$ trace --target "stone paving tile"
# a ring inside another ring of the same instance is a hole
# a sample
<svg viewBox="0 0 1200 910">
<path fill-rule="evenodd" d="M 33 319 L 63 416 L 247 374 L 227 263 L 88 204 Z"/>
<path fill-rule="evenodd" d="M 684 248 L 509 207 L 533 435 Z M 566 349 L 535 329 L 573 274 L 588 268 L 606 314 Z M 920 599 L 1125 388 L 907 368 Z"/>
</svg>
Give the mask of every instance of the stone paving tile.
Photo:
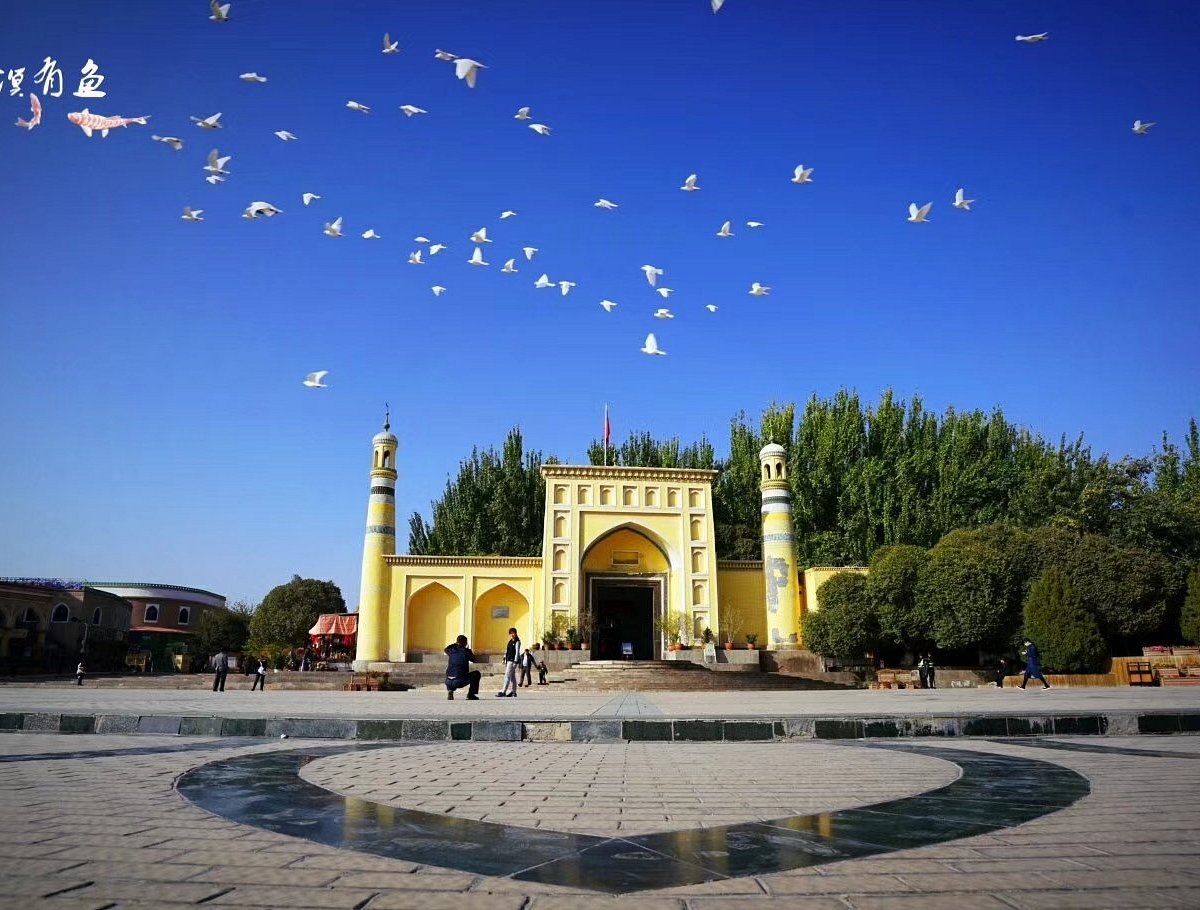
<svg viewBox="0 0 1200 910">
<path fill-rule="evenodd" d="M 203 901 L 211 901 L 232 890 L 232 886 L 203 883 L 186 883 L 178 881 L 169 884 L 153 885 L 131 880 L 111 879 L 91 883 L 70 893 L 70 897 L 116 901 L 127 899 L 144 901 L 151 897 L 156 901 L 171 904 L 194 904 Z"/>
<path fill-rule="evenodd" d="M 412 872 L 418 868 L 417 864 L 399 860 L 381 857 L 349 851 L 316 854 L 295 860 L 287 868 L 300 870 L 309 869 L 342 872 L 376 872 L 391 873 Z"/>
<path fill-rule="evenodd" d="M 930 895 L 899 895 L 877 896 L 853 895 L 847 898 L 847 905 L 854 910 L 1012 910 L 1011 906 L 993 895 L 978 893 L 959 892 L 952 894 Z M 1049 903 L 1038 910 L 1058 910 L 1057 904 Z"/>
<path fill-rule="evenodd" d="M 550 896 L 536 896 L 528 906 L 530 910 L 684 910 L 685 905 L 682 899 L 656 896 L 652 893 L 642 895 L 613 897 L 596 895 L 569 894 Z"/>
<path fill-rule="evenodd" d="M 688 899 L 687 904 L 688 910 L 762 910 L 765 899 L 752 897 L 722 897 L 706 898 L 696 897 Z M 850 905 L 840 898 L 823 896 L 811 897 L 790 896 L 786 900 L 787 910 L 849 910 Z"/>
<path fill-rule="evenodd" d="M 36 906 L 40 910 L 108 910 L 114 906 L 111 901 L 99 899 L 75 899 L 67 897 L 43 898 L 32 905 L 28 897 L 5 895 L 0 898 L 0 910 L 27 910 L 32 906 Z"/>
<path fill-rule="evenodd" d="M 27 899 L 52 896 L 62 893 L 70 892 L 89 883 L 87 879 L 68 874 L 51 877 L 15 875 L 5 875 L 3 879 L 3 889 L 6 896 L 11 898 L 20 897 Z"/>
<path fill-rule="evenodd" d="M 783 895 L 873 893 L 898 894 L 917 890 L 895 875 L 875 874 L 834 874 L 830 875 L 780 873 L 761 877 L 770 894 Z"/>
<path fill-rule="evenodd" d="M 205 901 L 206 905 L 221 906 L 236 906 L 244 908 L 300 908 L 315 910 L 351 910 L 364 905 L 379 892 L 373 890 L 330 888 L 304 888 L 300 889 L 247 885 L 239 885 L 211 900 Z"/>
<path fill-rule="evenodd" d="M 307 869 L 298 869 L 293 866 L 276 869 L 269 868 L 225 865 L 218 868 L 211 868 L 190 877 L 187 881 L 243 885 L 251 884 L 256 885 L 304 888 L 325 886 L 334 882 L 339 877 L 339 873 L 333 870 Z"/>
<path fill-rule="evenodd" d="M 468 896 L 450 893 L 381 893 L 367 904 L 365 910 L 523 910 L 527 902 L 523 895 L 481 892 L 473 892 Z"/>
<path fill-rule="evenodd" d="M 448 872 L 437 874 L 421 873 L 345 872 L 336 880 L 337 888 L 356 888 L 380 891 L 388 890 L 445 891 L 465 891 L 475 883 L 477 877 L 462 873 Z"/>
<path fill-rule="evenodd" d="M 998 892 L 996 896 L 1002 899 L 1015 910 L 1133 910 L 1173 910 L 1186 907 L 1195 908 L 1199 903 L 1196 892 L 1184 890 L 1174 892 L 1137 889 L 1113 889 L 1070 892 L 1058 890 L 1053 891 Z"/>
</svg>

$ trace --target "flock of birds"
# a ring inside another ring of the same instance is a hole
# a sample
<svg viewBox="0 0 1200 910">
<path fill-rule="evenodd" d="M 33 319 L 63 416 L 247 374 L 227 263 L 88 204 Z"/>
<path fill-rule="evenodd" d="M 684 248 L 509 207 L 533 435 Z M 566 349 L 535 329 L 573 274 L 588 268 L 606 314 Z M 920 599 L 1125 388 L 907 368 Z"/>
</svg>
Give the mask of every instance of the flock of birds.
<svg viewBox="0 0 1200 910">
<path fill-rule="evenodd" d="M 110 129 L 135 124 L 145 125 L 148 117 L 103 117 L 84 110 L 66 115 L 89 137 L 98 129 L 105 138 Z M 475 88 L 481 70 L 488 68 L 482 62 L 438 49 L 433 53 L 436 60 L 452 63 L 456 77 L 470 88 Z M 204 179 L 213 186 L 224 182 L 231 175 L 227 167 L 233 155 L 223 155 L 215 148 L 207 154 Z M 421 266 L 450 247 L 420 235 L 412 241 L 421 246 L 408 255 L 408 264 Z M 466 263 L 474 267 L 490 267 L 485 257 L 485 246 L 493 242 L 484 226 L 468 236 L 475 248 Z M 283 210 L 268 201 L 252 201 L 241 213 L 247 221 L 283 215 Z M 657 282 L 666 271 L 649 263 L 640 267 L 652 291 L 667 301 L 675 291 Z M 578 285 L 572 280 L 553 280 L 545 272 L 533 282 L 538 290 L 558 287 L 564 298 Z M 523 105 L 513 116 L 539 135 L 548 137 L 553 131 L 549 125 L 532 121 L 531 107 Z M 909 203 L 907 221 L 916 224 L 928 223 L 934 203 Z M 229 24 L 232 4 L 210 0 L 210 20 Z M 220 112 L 204 117 L 191 116 L 191 121 L 204 132 L 223 129 Z M 40 123 L 42 110 L 36 95 L 31 95 L 31 120 L 18 119 L 17 126 L 31 130 Z M 790 182 L 797 185 L 811 184 L 814 168 L 796 165 Z M 343 216 L 324 223 L 323 234 L 334 239 L 344 237 Z M 966 197 L 964 188 L 957 189 L 952 204 L 957 211 L 969 212 L 975 200 Z M 185 144 L 182 137 L 152 134 L 151 139 L 180 152 Z M 652 331 L 646 337 L 640 352 L 654 356 L 665 355 Z M 327 369 L 310 373 L 303 382 L 309 388 L 326 388 Z M 699 175 L 690 173 L 679 188 L 684 193 L 700 192 Z M 188 222 L 203 222 L 204 209 L 184 207 L 181 219 Z M 1048 40 L 1049 32 L 1016 36 L 1017 43 L 1039 44 Z M 387 56 L 400 53 L 399 43 L 384 33 L 381 52 Z M 361 115 L 371 115 L 371 106 L 349 99 L 344 107 Z M 751 283 L 747 293 L 758 298 L 769 295 L 771 288 L 756 281 Z M 398 109 L 408 118 L 428 114 L 425 109 L 406 103 Z M 620 204 L 601 197 L 593 205 L 604 212 L 616 211 Z M 1135 120 L 1131 132 L 1144 136 L 1156 123 Z M 252 71 L 238 77 L 246 83 L 266 83 L 268 78 Z M 715 233 L 720 239 L 733 237 L 732 221 L 725 221 Z M 669 307 L 658 307 L 652 317 L 666 321 L 675 318 Z M 517 273 L 516 256 L 507 259 L 499 271 L 505 274 Z M 300 200 L 306 208 L 322 197 L 314 192 L 303 192 Z M 359 234 L 365 241 L 384 239 L 373 227 Z M 296 141 L 298 137 L 285 129 L 273 133 L 283 142 Z M 539 250 L 535 246 L 522 247 L 525 261 L 532 261 Z M 619 304 L 606 298 L 599 305 L 609 313 Z M 436 298 L 447 292 L 447 288 L 436 283 L 431 289 Z M 719 12 L 726 0 L 710 0 L 713 13 Z M 518 216 L 516 211 L 506 210 L 499 215 L 502 221 Z M 765 226 L 761 221 L 745 221 L 746 228 L 759 229 Z M 714 314 L 718 307 L 708 303 L 706 309 Z"/>
</svg>

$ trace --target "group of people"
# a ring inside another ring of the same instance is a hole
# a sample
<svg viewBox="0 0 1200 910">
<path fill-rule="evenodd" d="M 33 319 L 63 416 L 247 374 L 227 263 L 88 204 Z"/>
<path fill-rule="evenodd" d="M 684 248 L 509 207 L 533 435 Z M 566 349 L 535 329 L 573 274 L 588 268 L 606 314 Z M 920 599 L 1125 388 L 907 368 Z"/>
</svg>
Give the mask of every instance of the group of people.
<svg viewBox="0 0 1200 910">
<path fill-rule="evenodd" d="M 230 664 L 229 656 L 223 651 L 217 653 L 211 660 L 214 675 L 212 692 L 224 692 L 226 680 Z M 267 676 L 267 667 L 264 659 L 257 658 L 257 667 L 254 671 L 255 679 L 251 691 L 259 690 L 265 692 L 265 684 Z"/>
<path fill-rule="evenodd" d="M 1021 682 L 1017 687 L 1024 690 L 1030 678 L 1040 681 L 1044 689 L 1051 688 L 1045 678 L 1040 665 L 1040 659 L 1037 646 L 1027 637 L 1023 642 L 1022 654 L 1025 659 L 1025 667 Z M 921 689 L 936 689 L 936 668 L 930 652 L 926 652 L 918 661 L 917 666 Z M 1005 676 L 1009 675 L 1010 664 L 1007 658 L 1000 658 L 992 680 L 997 688 L 1003 688 Z"/>
<path fill-rule="evenodd" d="M 504 660 L 504 680 L 502 690 L 496 693 L 496 697 L 517 697 L 517 688 L 532 686 L 532 671 L 536 667 L 539 678 L 538 685 L 548 685 L 546 663 L 538 660 L 531 650 L 523 647 L 516 628 L 509 628 Z M 482 675 L 480 671 L 470 669 L 470 664 L 480 662 L 468 645 L 468 638 L 464 635 L 459 635 L 454 643 L 447 645 L 444 651 L 448 659 L 446 675 L 447 700 L 453 700 L 455 690 L 462 688 L 468 688 L 467 700 L 477 700 Z"/>
</svg>

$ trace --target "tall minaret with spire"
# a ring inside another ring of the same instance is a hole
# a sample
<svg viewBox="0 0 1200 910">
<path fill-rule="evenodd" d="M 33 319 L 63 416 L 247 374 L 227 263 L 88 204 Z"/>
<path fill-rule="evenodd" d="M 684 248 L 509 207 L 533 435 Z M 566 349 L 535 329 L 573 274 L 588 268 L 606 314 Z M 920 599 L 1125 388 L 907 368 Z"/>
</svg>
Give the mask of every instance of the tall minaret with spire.
<svg viewBox="0 0 1200 910">
<path fill-rule="evenodd" d="M 385 407 L 385 419 L 383 430 L 372 438 L 373 458 L 370 474 L 371 481 L 364 542 L 360 591 L 357 648 L 355 669 L 366 670 L 368 663 L 389 660 L 388 623 L 388 607 L 390 596 L 390 573 L 383 556 L 394 554 L 396 537 L 395 486 L 398 475 L 394 465 L 399 441 L 390 430 L 390 411 Z"/>
<path fill-rule="evenodd" d="M 792 499 L 787 475 L 786 452 L 783 446 L 771 442 L 760 451 L 763 543 L 762 547 L 767 613 L 768 647 L 774 650 L 799 648 L 801 607 L 791 503 Z"/>
</svg>

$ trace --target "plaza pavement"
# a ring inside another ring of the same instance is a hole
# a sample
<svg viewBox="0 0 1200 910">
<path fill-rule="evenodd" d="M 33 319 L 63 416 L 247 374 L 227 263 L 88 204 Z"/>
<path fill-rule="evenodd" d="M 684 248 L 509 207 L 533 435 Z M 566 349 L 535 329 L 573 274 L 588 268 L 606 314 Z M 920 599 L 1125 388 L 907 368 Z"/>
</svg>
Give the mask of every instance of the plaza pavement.
<svg viewBox="0 0 1200 910">
<path fill-rule="evenodd" d="M 577 889 L 485 876 L 360 853 L 240 824 L 199 809 L 173 789 L 179 775 L 207 762 L 322 743 L 165 737 L 15 733 L 0 735 L 0 909 L 107 910 L 196 905 L 249 908 L 564 910 L 631 908 L 642 910 L 918 910 L 1044 910 L 1200 907 L 1200 736 L 1043 738 L 1036 744 L 957 740 L 953 748 L 1053 762 L 1087 776 L 1092 792 L 1065 809 L 989 834 L 820 866 L 612 897 Z M 762 809 L 763 774 L 777 768 L 783 808 L 828 809 L 940 786 L 948 772 L 943 762 L 915 751 L 891 754 L 855 745 L 791 741 L 756 745 L 754 755 L 735 744 L 410 744 L 320 758 L 305 768 L 305 775 L 332 789 L 373 791 L 367 798 L 405 805 L 421 787 L 442 782 L 455 803 L 479 793 L 494 805 L 521 783 L 536 787 L 523 800 L 534 803 L 544 795 L 565 828 L 570 801 L 588 825 L 620 831 L 614 798 L 654 804 L 668 826 L 702 820 L 705 813 L 753 814 Z"/>
</svg>

